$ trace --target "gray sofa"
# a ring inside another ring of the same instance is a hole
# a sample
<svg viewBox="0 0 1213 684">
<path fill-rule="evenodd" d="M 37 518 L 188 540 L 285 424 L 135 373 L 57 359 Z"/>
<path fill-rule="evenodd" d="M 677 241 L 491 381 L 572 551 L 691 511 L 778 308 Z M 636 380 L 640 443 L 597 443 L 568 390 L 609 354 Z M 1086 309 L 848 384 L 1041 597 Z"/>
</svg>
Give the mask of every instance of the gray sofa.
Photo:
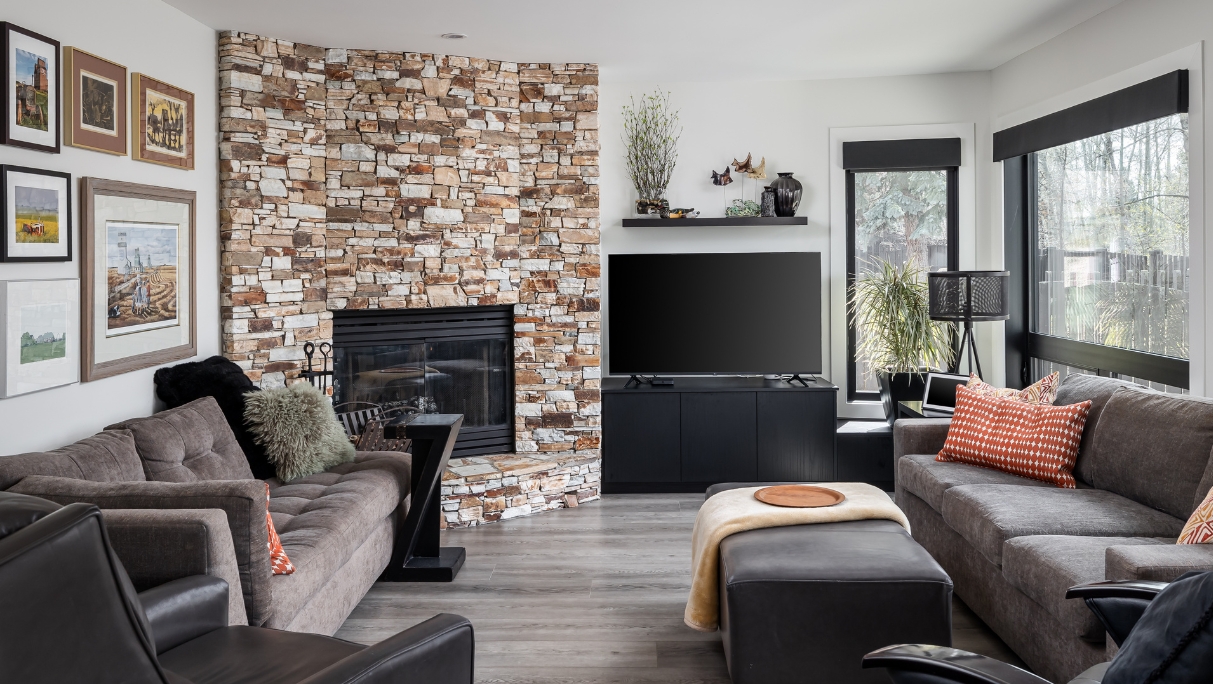
<svg viewBox="0 0 1213 684">
<path fill-rule="evenodd" d="M 103 432 L 58 450 L 0 458 L 0 489 L 41 497 L 62 504 L 85 501 L 101 507 L 112 543 L 139 590 L 196 573 L 222 577 L 232 588 L 231 623 L 332 635 L 385 568 L 391 555 L 398 521 L 402 521 L 409 503 L 410 455 L 396 452 L 359 452 L 355 461 L 285 484 L 270 478 L 270 511 L 283 546 L 296 571 L 289 575 L 272 575 L 269 559 L 265 483 L 253 478 L 246 459 L 216 402 L 210 396 L 176 408 L 111 426 Z"/>
<path fill-rule="evenodd" d="M 1120 380 L 1072 374 L 1059 386 L 1056 405 L 1093 400 L 1075 471 L 1077 490 L 965 464 L 934 461 L 946 437 L 949 419 L 900 420 L 895 424 L 896 500 L 911 522 L 912 534 L 952 576 L 956 593 L 1038 674 L 1054 682 L 1066 682 L 1084 670 L 1109 658 L 1114 648 L 1099 622 L 1081 601 L 1067 601 L 1063 594 L 1072 585 L 1106 579 L 1143 579 L 1169 581 L 1190 570 L 1213 570 L 1213 545 L 1175 545 L 1185 521 L 1213 485 L 1213 403 L 1206 399 L 1163 394 Z"/>
</svg>

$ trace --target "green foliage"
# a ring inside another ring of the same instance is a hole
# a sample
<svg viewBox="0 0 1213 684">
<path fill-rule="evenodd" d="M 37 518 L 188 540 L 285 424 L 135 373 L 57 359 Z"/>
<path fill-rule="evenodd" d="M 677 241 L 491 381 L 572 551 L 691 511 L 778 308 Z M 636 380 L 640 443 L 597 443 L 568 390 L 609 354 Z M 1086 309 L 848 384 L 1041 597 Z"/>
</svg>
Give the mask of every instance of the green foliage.
<svg viewBox="0 0 1213 684">
<path fill-rule="evenodd" d="M 946 178 L 940 171 L 915 171 L 907 172 L 856 173 L 856 203 L 859 216 L 856 222 L 860 238 L 866 243 L 873 238 L 910 242 L 925 240 L 932 241 L 946 239 L 946 219 L 947 191 Z"/>
<path fill-rule="evenodd" d="M 643 95 L 638 102 L 631 97 L 631 104 L 623 107 L 624 131 L 622 138 L 626 146 L 626 163 L 629 175 L 641 199 L 662 199 L 668 187 L 677 159 L 677 144 L 682 131 L 679 121 L 679 113 L 670 106 L 669 93 L 657 91 L 650 95 Z"/>
<path fill-rule="evenodd" d="M 20 340 L 20 347 L 26 347 L 35 344 L 35 337 L 31 334 L 27 332 L 22 333 Z"/>
<path fill-rule="evenodd" d="M 878 258 L 850 288 L 848 307 L 857 329 L 856 360 L 866 364 L 868 374 L 884 370 L 891 373 L 921 373 L 923 366 L 941 368 L 950 366 L 954 357 L 952 324 L 933 321 L 929 318 L 928 287 L 922 270 L 912 260 L 900 267 Z"/>
</svg>

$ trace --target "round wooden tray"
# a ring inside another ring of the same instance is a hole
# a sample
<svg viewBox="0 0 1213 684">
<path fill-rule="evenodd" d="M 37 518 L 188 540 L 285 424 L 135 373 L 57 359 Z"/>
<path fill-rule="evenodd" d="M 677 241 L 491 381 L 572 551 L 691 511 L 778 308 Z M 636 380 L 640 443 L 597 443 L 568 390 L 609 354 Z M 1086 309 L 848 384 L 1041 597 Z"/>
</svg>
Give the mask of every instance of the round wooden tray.
<svg viewBox="0 0 1213 684">
<path fill-rule="evenodd" d="M 801 508 L 828 507 L 841 503 L 846 497 L 838 491 L 822 487 L 810 485 L 779 485 L 760 489 L 753 494 L 757 500 L 775 506 Z"/>
</svg>

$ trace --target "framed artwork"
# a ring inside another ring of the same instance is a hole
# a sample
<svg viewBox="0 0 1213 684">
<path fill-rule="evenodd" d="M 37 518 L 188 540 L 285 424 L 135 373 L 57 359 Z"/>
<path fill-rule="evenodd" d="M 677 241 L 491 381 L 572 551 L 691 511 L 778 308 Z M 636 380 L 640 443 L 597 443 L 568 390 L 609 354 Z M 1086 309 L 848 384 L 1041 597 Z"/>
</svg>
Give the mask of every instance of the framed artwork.
<svg viewBox="0 0 1213 684">
<path fill-rule="evenodd" d="M 59 42 L 4 21 L 0 26 L 0 40 L 3 44 L 2 60 L 5 82 L 0 95 L 4 113 L 4 121 L 0 131 L 0 143 L 55 153 L 60 152 L 61 123 Z"/>
<path fill-rule="evenodd" d="M 81 276 L 82 286 L 81 329 L 82 380 L 88 382 L 196 355 L 195 270 L 195 226 L 196 196 L 195 192 L 91 178 L 82 179 Z"/>
<path fill-rule="evenodd" d="M 0 342 L 0 358 L 4 359 L 0 372 L 0 397 L 11 397 L 78 382 L 80 367 L 79 303 L 80 299 L 80 281 L 75 279 L 0 282 L 0 317 L 3 321 L 4 332 Z"/>
<path fill-rule="evenodd" d="M 9 165 L 0 165 L 0 184 L 3 194 L 3 203 L 0 214 L 3 218 L 3 239 L 0 243 L 0 261 L 13 262 L 39 262 L 70 261 L 72 256 L 71 175 L 66 173 Z"/>
<path fill-rule="evenodd" d="M 63 49 L 63 71 L 69 80 L 62 93 L 68 121 L 64 131 L 64 142 L 68 145 L 118 155 L 127 155 L 127 69 L 122 66 L 73 47 Z"/>
<path fill-rule="evenodd" d="M 131 92 L 132 149 L 134 159 L 190 170 L 194 169 L 194 95 L 188 91 L 169 85 L 136 72 L 132 77 Z"/>
</svg>

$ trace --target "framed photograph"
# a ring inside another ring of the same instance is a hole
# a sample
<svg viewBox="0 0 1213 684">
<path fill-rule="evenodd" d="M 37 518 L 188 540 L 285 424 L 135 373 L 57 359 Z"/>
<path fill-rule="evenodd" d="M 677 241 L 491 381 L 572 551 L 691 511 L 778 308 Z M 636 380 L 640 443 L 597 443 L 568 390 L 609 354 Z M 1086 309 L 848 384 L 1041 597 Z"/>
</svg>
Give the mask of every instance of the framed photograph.
<svg viewBox="0 0 1213 684">
<path fill-rule="evenodd" d="M 78 382 L 80 367 L 79 303 L 80 299 L 80 281 L 75 279 L 65 280 L 0 281 L 0 317 L 4 322 L 4 333 L 0 342 L 0 358 L 4 359 L 0 372 L 0 397 L 11 397 Z"/>
<path fill-rule="evenodd" d="M 0 93 L 4 114 L 4 123 L 0 130 L 0 143 L 55 153 L 60 153 L 61 122 L 59 42 L 4 21 L 0 26 L 0 40 L 3 44 L 3 65 L 5 84 Z"/>
<path fill-rule="evenodd" d="M 69 119 L 64 130 L 64 142 L 68 145 L 118 155 L 127 155 L 127 71 L 125 67 L 73 47 L 63 49 L 63 71 L 69 82 L 63 90 L 65 109 Z"/>
<path fill-rule="evenodd" d="M 136 72 L 132 77 L 131 118 L 132 119 L 133 159 L 190 170 L 194 169 L 194 95 L 188 91 L 169 85 Z"/>
<path fill-rule="evenodd" d="M 82 181 L 81 277 L 82 281 L 81 327 L 83 340 L 81 347 L 83 381 L 87 382 L 173 361 L 189 358 L 196 354 L 195 271 L 195 226 L 196 196 L 194 192 L 85 177 Z"/>
<path fill-rule="evenodd" d="M 0 262 L 37 262 L 70 261 L 72 256 L 71 175 L 66 173 L 0 164 L 0 186 L 3 192 L 3 203 L 0 214 L 3 218 L 3 239 L 0 243 Z"/>
</svg>

